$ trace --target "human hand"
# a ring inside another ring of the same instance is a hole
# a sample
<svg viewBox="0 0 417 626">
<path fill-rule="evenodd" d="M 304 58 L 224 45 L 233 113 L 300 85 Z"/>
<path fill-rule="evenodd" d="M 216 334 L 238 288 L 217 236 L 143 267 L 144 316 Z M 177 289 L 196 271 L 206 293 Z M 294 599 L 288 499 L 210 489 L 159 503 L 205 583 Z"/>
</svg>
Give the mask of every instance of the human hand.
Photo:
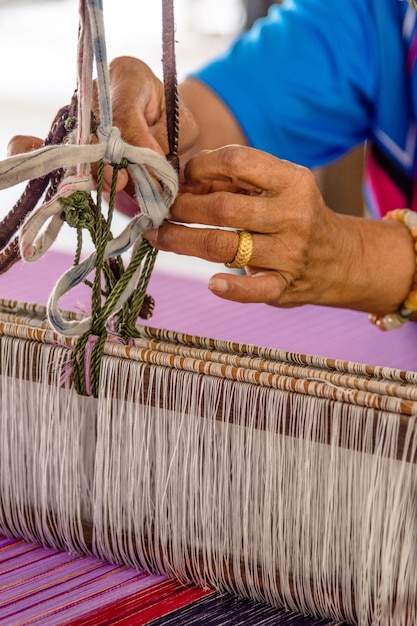
<svg viewBox="0 0 417 626">
<path fill-rule="evenodd" d="M 136 58 L 124 56 L 116 58 L 109 64 L 110 84 L 110 90 L 113 113 L 113 125 L 119 128 L 123 140 L 131 145 L 150 148 L 163 155 L 168 154 L 167 125 L 164 89 L 163 85 L 146 64 Z M 179 154 L 189 150 L 197 138 L 197 125 L 191 113 L 179 99 L 178 116 L 178 150 Z M 117 209 L 130 217 L 138 212 L 139 208 L 134 199 L 135 192 L 133 183 L 124 170 L 119 173 L 115 205 Z M 110 168 L 106 168 L 106 185 L 111 179 L 111 173 Z M 95 114 L 98 118 L 97 104 Z"/>
<path fill-rule="evenodd" d="M 185 169 L 185 183 L 171 211 L 170 220 L 145 236 L 158 249 L 199 257 L 214 262 L 229 262 L 235 257 L 238 241 L 237 233 L 223 228 L 245 229 L 253 234 L 253 253 L 244 275 L 221 273 L 211 277 L 209 288 L 220 297 L 244 303 L 255 302 L 284 307 L 298 306 L 307 303 L 352 308 L 365 311 L 381 311 L 394 310 L 406 295 L 415 265 L 413 251 L 407 231 L 399 225 L 336 214 L 325 205 L 312 173 L 306 169 L 254 149 L 240 146 L 227 146 L 217 150 L 201 153 L 189 161 Z M 186 224 L 207 225 L 203 228 L 192 228 Z M 387 259 L 386 249 L 391 253 Z"/>
<path fill-rule="evenodd" d="M 146 64 L 136 58 L 124 56 L 115 59 L 109 64 L 111 97 L 114 123 L 121 131 L 122 139 L 133 145 L 149 147 L 163 154 L 168 154 L 166 110 L 163 85 Z M 244 144 L 245 140 L 237 121 L 222 101 L 208 88 L 198 81 L 188 79 L 179 86 L 179 111 L 178 152 L 185 162 L 193 154 L 202 148 L 219 146 L 226 142 Z M 121 190 L 116 196 L 116 209 L 130 216 L 139 209 L 132 200 L 134 190 L 130 180 L 125 180 L 121 186 Z"/>
</svg>

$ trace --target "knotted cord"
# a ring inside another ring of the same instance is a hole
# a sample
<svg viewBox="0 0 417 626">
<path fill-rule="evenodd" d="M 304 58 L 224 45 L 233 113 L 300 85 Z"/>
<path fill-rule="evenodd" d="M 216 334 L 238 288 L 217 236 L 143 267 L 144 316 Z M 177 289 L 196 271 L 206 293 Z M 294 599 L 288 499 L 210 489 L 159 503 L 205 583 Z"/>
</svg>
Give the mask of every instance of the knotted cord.
<svg viewBox="0 0 417 626">
<path fill-rule="evenodd" d="M 17 155 L 0 163 L 0 189 L 31 179 L 42 180 L 42 190 L 48 184 L 51 171 L 61 170 L 63 174 L 56 181 L 54 195 L 50 194 L 40 206 L 28 209 L 20 234 L 20 255 L 26 261 L 36 261 L 49 249 L 65 221 L 77 229 L 77 246 L 74 263 L 58 280 L 48 302 L 48 318 L 54 329 L 61 334 L 79 338 L 75 346 L 73 359 L 74 381 L 79 392 L 96 395 L 101 352 L 110 328 L 120 341 L 128 342 L 132 336 L 137 336 L 136 320 L 143 307 L 148 313 L 153 307 L 146 300 L 146 289 L 158 252 L 142 237 L 145 230 L 158 227 L 167 216 L 178 189 L 178 102 L 174 47 L 173 0 L 163 0 L 163 56 L 169 153 L 166 159 L 148 148 L 139 148 L 128 144 L 123 140 L 119 129 L 113 126 L 102 4 L 100 0 L 80 0 L 79 7 L 80 22 L 77 55 L 76 125 L 73 129 L 74 107 L 69 112 L 63 127 L 68 133 L 65 143 L 47 145 L 30 153 Z M 113 237 L 111 227 L 118 170 L 126 167 L 134 184 L 139 211 L 117 237 Z M 95 275 L 92 284 L 92 315 L 79 320 L 63 316 L 58 306 L 60 298 L 81 282 L 86 281 L 93 271 Z M 113 165 L 114 170 L 107 217 L 102 214 L 102 171 L 105 162 Z M 95 129 L 99 143 L 91 143 L 91 114 L 93 99 L 93 67 L 95 61 L 100 122 Z M 81 261 L 82 229 L 88 230 L 96 251 Z M 92 199 L 94 184 L 90 164 L 99 162 L 96 204 Z M 124 267 L 122 254 L 131 252 L 130 262 Z"/>
</svg>

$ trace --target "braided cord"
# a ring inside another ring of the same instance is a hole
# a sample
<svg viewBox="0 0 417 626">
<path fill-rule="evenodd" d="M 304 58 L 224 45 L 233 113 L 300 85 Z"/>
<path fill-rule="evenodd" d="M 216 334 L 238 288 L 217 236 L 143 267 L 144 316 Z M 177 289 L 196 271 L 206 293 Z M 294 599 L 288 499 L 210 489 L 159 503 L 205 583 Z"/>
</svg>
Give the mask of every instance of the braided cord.
<svg viewBox="0 0 417 626">
<path fill-rule="evenodd" d="M 97 182 L 97 207 L 95 224 L 92 224 L 91 215 L 86 209 L 89 205 L 88 200 L 77 192 L 73 194 L 78 202 L 78 207 L 81 211 L 81 219 L 76 222 L 79 227 L 83 217 L 88 216 L 84 220 L 84 225 L 95 233 L 96 265 L 91 297 L 92 315 L 92 328 L 79 337 L 76 342 L 72 357 L 74 385 L 80 394 L 97 396 L 99 385 L 100 363 L 108 333 L 108 322 L 114 309 L 118 309 L 118 303 L 122 300 L 130 281 L 135 280 L 136 286 L 130 299 L 124 304 L 115 324 L 116 329 L 123 341 L 128 342 L 131 337 L 138 336 L 136 322 L 144 302 L 147 289 L 158 252 L 144 238 L 133 254 L 128 266 L 124 269 L 122 259 L 118 258 L 117 269 L 120 275 L 115 275 L 110 264 L 105 258 L 105 246 L 112 236 L 110 230 L 111 218 L 113 214 L 118 171 L 120 167 L 114 169 L 109 201 L 108 220 L 104 222 L 101 211 L 103 178 L 103 162 L 98 167 Z M 70 196 L 66 201 L 71 217 L 76 213 Z M 112 288 L 103 294 L 102 283 L 104 276 Z M 103 304 L 103 295 L 106 296 Z"/>
<path fill-rule="evenodd" d="M 72 220 L 71 225 L 75 225 L 77 229 L 86 228 L 91 234 L 96 250 L 96 259 L 94 279 L 92 285 L 91 305 L 92 311 L 92 325 L 90 330 L 79 337 L 75 345 L 72 358 L 74 384 L 79 394 L 97 396 L 98 389 L 101 358 L 107 336 L 106 324 L 108 316 L 108 303 L 121 294 L 127 282 L 126 273 L 118 280 L 123 268 L 122 260 L 118 259 L 117 267 L 118 275 L 113 273 L 111 264 L 105 258 L 105 251 L 107 243 L 112 237 L 110 228 L 113 215 L 118 173 L 122 167 L 126 167 L 126 162 L 114 167 L 110 194 L 107 220 L 103 220 L 102 209 L 102 203 L 104 162 L 100 161 L 97 172 L 97 203 L 93 212 L 91 198 L 87 193 L 77 192 L 65 199 L 66 213 Z M 106 283 L 106 291 L 102 288 L 103 277 Z M 105 304 L 101 303 L 104 295 L 106 297 Z M 87 355 L 89 360 L 88 367 L 86 363 Z M 89 345 L 93 347 L 87 352 Z M 91 336 L 96 339 L 91 342 Z"/>
<path fill-rule="evenodd" d="M 85 276 L 84 281 L 91 285 L 91 326 L 77 338 L 72 359 L 74 385 L 80 394 L 97 396 L 99 388 L 100 366 L 105 342 L 110 328 L 126 343 L 133 337 L 138 336 L 137 321 L 148 297 L 146 292 L 158 252 L 139 233 L 134 236 L 131 259 L 125 268 L 120 252 L 114 256 L 109 251 L 109 242 L 116 244 L 111 232 L 111 226 L 115 205 L 118 171 L 131 165 L 125 158 L 112 162 L 113 174 L 108 202 L 107 220 L 103 218 L 102 210 L 103 198 L 103 178 L 105 159 L 100 160 L 97 172 L 97 194 L 95 206 L 89 192 L 75 192 L 61 200 L 66 222 L 77 229 L 77 248 L 74 263 L 80 263 L 83 228 L 88 231 L 95 247 L 95 256 L 94 278 L 91 284 Z M 173 0 L 163 0 L 163 64 L 169 153 L 166 160 L 179 172 L 178 147 L 179 112 L 177 80 L 175 64 Z M 98 23 L 94 44 L 97 67 L 99 103 L 101 122 L 98 132 L 100 142 L 114 136 L 115 146 L 118 140 L 111 127 L 111 107 L 108 85 L 108 72 L 105 51 L 104 33 L 101 17 L 102 7 L 96 6 L 95 10 L 100 19 L 91 19 L 84 5 L 81 15 L 94 31 Z M 80 75 L 80 80 L 88 101 L 91 92 L 85 72 L 92 63 L 89 57 Z M 138 217 L 143 220 L 144 228 L 148 228 L 153 223 L 145 202 Z M 83 129 L 79 129 L 79 135 L 86 135 L 86 112 L 84 106 Z M 155 192 L 149 193 L 149 185 L 141 199 L 155 198 Z M 83 41 L 88 39 L 84 32 Z"/>
<path fill-rule="evenodd" d="M 168 146 L 169 152 L 167 156 L 168 160 L 177 172 L 179 171 L 178 145 L 179 131 L 179 102 L 177 78 L 175 52 L 175 37 L 173 0 L 163 0 L 162 8 L 163 30 L 163 71 L 166 111 L 168 142 Z"/>
</svg>

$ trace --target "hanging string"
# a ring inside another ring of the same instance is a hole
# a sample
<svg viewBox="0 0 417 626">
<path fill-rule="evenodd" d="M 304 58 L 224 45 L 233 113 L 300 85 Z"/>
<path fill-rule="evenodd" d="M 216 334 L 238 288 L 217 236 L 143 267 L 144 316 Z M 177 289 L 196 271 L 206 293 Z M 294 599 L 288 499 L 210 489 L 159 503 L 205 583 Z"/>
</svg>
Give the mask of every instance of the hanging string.
<svg viewBox="0 0 417 626">
<path fill-rule="evenodd" d="M 167 159 L 179 173 L 178 143 L 179 131 L 179 105 L 175 50 L 175 30 L 173 0 L 163 0 L 163 74 L 167 124 L 168 151 Z"/>
</svg>

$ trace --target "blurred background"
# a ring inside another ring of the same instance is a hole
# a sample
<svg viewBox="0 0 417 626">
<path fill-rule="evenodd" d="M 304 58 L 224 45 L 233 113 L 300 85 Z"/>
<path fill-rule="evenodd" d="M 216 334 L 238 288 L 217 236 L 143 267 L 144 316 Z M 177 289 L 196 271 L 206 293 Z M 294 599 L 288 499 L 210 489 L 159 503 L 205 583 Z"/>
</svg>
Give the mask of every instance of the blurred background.
<svg viewBox="0 0 417 626">
<path fill-rule="evenodd" d="M 76 84 L 76 56 L 78 21 L 78 0 L 0 0 L 0 159 L 5 159 L 8 140 L 15 134 L 26 134 L 45 137 L 57 110 L 69 101 Z M 175 0 L 177 73 L 180 80 L 189 72 L 225 49 L 236 35 L 266 13 L 272 3 L 268 0 Z M 145 61 L 160 78 L 162 74 L 161 55 L 161 0 L 104 0 L 104 10 L 108 55 L 109 59 L 119 55 L 133 55 Z M 348 158 L 346 163 L 339 163 L 317 174 L 320 185 L 330 206 L 342 212 L 350 212 L 354 206 L 361 206 L 360 182 L 362 166 L 362 155 L 360 151 Z M 216 269 L 212 264 L 184 257 L 160 254 L 158 258 L 158 266 L 169 271 L 211 276 Z M 0 192 L 0 218 L 11 209 L 24 185 Z M 59 238 L 58 247 L 73 251 L 75 241 L 67 236 Z M 119 215 L 114 228 L 115 234 L 123 227 L 125 218 Z"/>
</svg>

